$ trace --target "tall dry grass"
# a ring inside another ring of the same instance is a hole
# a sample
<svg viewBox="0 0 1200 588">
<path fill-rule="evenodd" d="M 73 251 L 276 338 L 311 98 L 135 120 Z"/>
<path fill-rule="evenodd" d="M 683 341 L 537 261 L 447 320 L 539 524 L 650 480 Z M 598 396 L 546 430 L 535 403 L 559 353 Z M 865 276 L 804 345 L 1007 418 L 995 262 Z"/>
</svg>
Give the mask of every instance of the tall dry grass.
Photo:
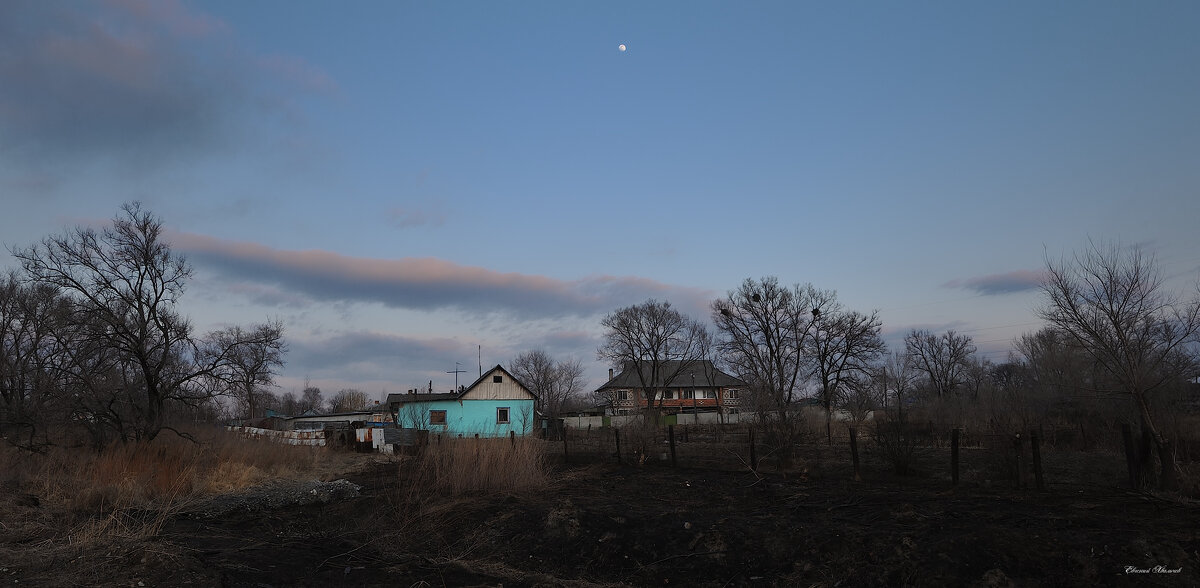
<svg viewBox="0 0 1200 588">
<path fill-rule="evenodd" d="M 517 493 L 544 490 L 550 483 L 550 469 L 545 453 L 544 442 L 531 438 L 497 438 L 493 439 L 450 439 L 427 446 L 421 456 L 409 469 L 409 485 L 419 485 L 445 493 L 460 495 L 476 493 Z"/>
<path fill-rule="evenodd" d="M 217 494 L 251 486 L 270 480 L 309 475 L 337 456 L 323 448 L 290 446 L 245 439 L 218 429 L 203 429 L 190 432 L 196 442 L 166 432 L 150 443 L 114 444 L 98 452 L 76 448 L 51 448 L 43 454 L 31 454 L 9 447 L 0 447 L 0 482 L 35 496 L 40 500 L 68 510 L 93 510 L 113 506 L 132 506 L 147 507 L 163 501 L 172 502 L 188 498 Z"/>
<path fill-rule="evenodd" d="M 5 445 L 0 447 L 0 530 L 7 531 L 7 537 L 0 537 L 0 553 L 23 550 L 28 545 L 42 545 L 49 549 L 80 549 L 156 536 L 170 518 L 200 498 L 253 486 L 270 480 L 320 477 L 345 465 L 345 455 L 314 447 L 299 447 L 241 438 L 218 428 L 190 430 L 195 442 L 166 432 L 149 443 L 114 444 L 98 452 L 90 449 L 55 447 L 36 455 Z"/>
</svg>

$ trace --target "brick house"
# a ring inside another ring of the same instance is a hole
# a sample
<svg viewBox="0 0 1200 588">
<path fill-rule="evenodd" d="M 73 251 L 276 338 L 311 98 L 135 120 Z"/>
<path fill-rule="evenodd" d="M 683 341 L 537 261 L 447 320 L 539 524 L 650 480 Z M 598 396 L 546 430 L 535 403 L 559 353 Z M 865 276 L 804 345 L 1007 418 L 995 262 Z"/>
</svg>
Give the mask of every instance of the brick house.
<svg viewBox="0 0 1200 588">
<path fill-rule="evenodd" d="M 653 383 L 646 383 L 657 390 L 656 404 L 664 414 L 703 412 L 738 413 L 741 397 L 747 386 L 745 382 L 716 368 L 710 360 L 695 360 L 690 362 L 670 361 L 664 362 L 660 365 Z M 610 379 L 595 392 L 607 399 L 614 415 L 634 414 L 648 407 L 648 395 L 643 387 L 643 379 L 651 379 L 650 368 L 644 364 L 627 364 L 620 374 L 614 376 L 613 369 L 609 370 Z M 639 376 L 638 367 L 644 369 Z"/>
</svg>

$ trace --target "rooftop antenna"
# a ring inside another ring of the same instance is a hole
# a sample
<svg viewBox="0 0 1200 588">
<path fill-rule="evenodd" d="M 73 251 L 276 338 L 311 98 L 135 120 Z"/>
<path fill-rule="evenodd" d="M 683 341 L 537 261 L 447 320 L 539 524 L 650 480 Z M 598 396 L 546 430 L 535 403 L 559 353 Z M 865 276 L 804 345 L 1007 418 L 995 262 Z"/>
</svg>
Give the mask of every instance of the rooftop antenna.
<svg viewBox="0 0 1200 588">
<path fill-rule="evenodd" d="M 481 351 L 481 345 L 477 345 L 477 349 L 479 366 L 479 377 L 482 378 L 482 374 Z"/>
<path fill-rule="evenodd" d="M 460 362 L 455 362 L 455 369 L 452 371 L 448 371 L 445 373 L 453 373 L 455 376 L 455 382 L 454 391 L 457 392 L 458 390 L 458 373 L 465 373 L 465 371 L 460 369 L 459 370 Z"/>
</svg>

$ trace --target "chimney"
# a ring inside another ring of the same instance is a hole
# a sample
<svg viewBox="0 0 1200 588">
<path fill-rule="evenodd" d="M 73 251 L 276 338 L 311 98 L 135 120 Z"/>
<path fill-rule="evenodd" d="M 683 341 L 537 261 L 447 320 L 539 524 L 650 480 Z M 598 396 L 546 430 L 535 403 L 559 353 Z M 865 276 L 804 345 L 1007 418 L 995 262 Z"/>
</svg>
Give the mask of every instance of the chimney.
<svg viewBox="0 0 1200 588">
<path fill-rule="evenodd" d="M 614 376 L 614 372 L 613 368 L 609 368 L 608 372 L 609 378 L 609 380 L 612 380 Z"/>
</svg>

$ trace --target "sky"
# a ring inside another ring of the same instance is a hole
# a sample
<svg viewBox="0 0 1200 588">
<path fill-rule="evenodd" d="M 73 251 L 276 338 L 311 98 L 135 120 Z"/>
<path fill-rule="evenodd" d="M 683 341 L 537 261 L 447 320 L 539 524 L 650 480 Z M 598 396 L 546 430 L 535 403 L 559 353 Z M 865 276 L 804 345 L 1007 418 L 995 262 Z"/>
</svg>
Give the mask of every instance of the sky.
<svg viewBox="0 0 1200 588">
<path fill-rule="evenodd" d="M 596 357 L 604 314 L 654 297 L 706 321 L 710 302 L 752 277 L 833 289 L 848 309 L 880 312 L 885 338 L 895 350 L 910 329 L 953 330 L 972 336 L 982 357 L 1003 362 L 1014 338 L 1037 329 L 1041 269 L 1098 239 L 1140 246 L 1156 255 L 1170 288 L 1191 289 L 1200 273 L 1200 4 L 1193 2 L 863 2 L 551 1 L 537 2 L 55 1 L 17 0 L 0 4 L 0 268 L 17 267 L 10 251 L 75 226 L 103 226 L 125 202 L 140 201 L 162 220 L 175 249 L 196 271 L 179 306 L 199 331 L 280 318 L 289 347 L 277 391 L 298 393 L 307 380 L 327 393 L 354 387 L 376 397 L 428 384 L 442 391 L 473 380 L 478 371 L 535 348 L 584 361 L 592 388 L 604 383 L 607 366 Z"/>
</svg>

